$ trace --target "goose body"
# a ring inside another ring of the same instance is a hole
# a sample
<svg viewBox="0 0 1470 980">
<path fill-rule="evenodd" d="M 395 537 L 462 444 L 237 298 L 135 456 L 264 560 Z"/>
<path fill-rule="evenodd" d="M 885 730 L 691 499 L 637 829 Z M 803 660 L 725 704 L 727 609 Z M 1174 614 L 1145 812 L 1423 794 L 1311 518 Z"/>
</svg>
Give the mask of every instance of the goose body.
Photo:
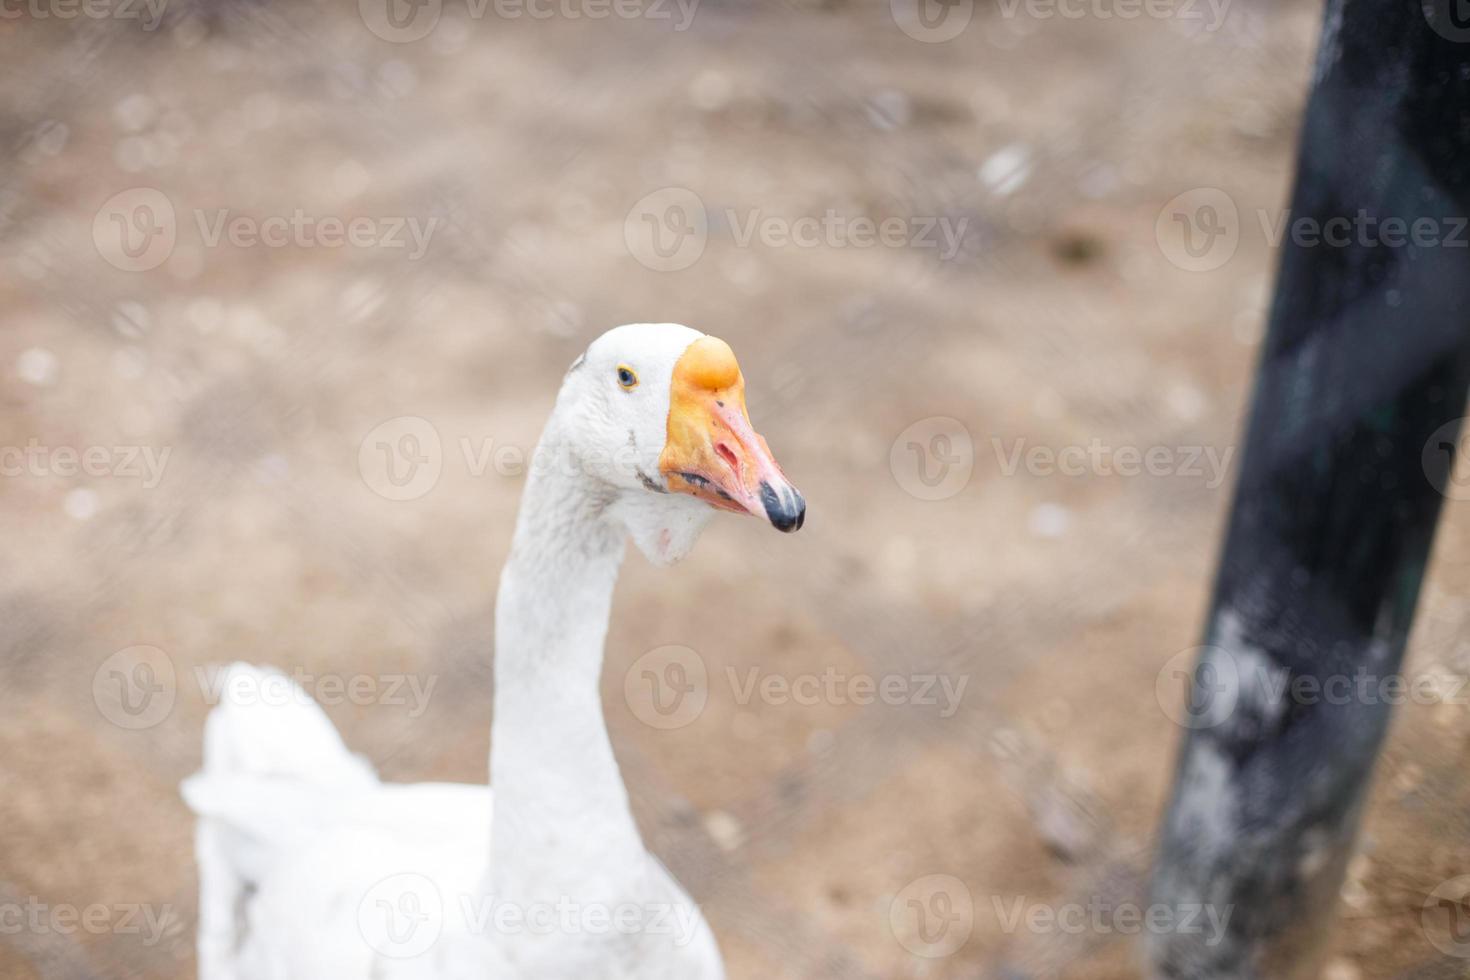
<svg viewBox="0 0 1470 980">
<path fill-rule="evenodd" d="M 533 460 L 496 604 L 495 702 L 489 786 L 455 784 L 388 785 L 349 751 L 321 709 L 279 672 L 238 663 L 229 668 L 206 726 L 203 768 L 182 789 L 197 817 L 196 846 L 201 884 L 198 947 L 200 980 L 717 980 L 725 975 L 715 939 L 697 906 L 641 841 L 604 724 L 598 684 L 611 597 L 628 537 L 657 565 L 686 554 L 714 509 L 750 512 L 787 531 L 801 526 L 805 506 L 745 416 L 742 376 L 727 345 L 681 325 L 643 324 L 616 328 L 597 339 L 569 370 Z"/>
</svg>

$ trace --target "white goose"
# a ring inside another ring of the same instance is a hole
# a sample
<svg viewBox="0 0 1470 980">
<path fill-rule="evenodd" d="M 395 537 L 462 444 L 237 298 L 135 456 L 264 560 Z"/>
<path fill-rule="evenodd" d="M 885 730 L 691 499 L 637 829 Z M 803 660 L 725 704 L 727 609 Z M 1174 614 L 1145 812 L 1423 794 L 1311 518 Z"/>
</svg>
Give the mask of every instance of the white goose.
<svg viewBox="0 0 1470 980">
<path fill-rule="evenodd" d="M 521 979 L 696 980 L 724 977 L 717 945 L 697 907 L 640 840 L 604 723 L 598 685 L 611 597 L 627 536 L 656 564 L 672 563 L 688 551 L 714 509 L 750 512 L 789 532 L 802 526 L 805 505 L 747 419 L 740 367 L 725 342 L 673 323 L 619 326 L 598 338 L 568 371 L 536 453 L 497 598 L 494 715 L 490 768 L 494 791 L 476 784 L 382 784 L 364 761 L 348 753 L 324 713 L 282 674 L 239 664 L 229 668 L 218 706 L 207 719 L 203 770 L 183 784 L 184 799 L 199 816 L 196 845 L 201 883 L 198 950 L 201 980 L 500 980 Z"/>
</svg>

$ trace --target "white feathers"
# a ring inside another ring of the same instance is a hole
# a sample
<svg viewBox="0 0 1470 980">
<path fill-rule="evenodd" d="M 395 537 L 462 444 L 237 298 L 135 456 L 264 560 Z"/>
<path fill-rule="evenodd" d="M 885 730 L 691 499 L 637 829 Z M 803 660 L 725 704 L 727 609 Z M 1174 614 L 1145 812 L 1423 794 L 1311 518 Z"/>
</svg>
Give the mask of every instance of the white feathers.
<svg viewBox="0 0 1470 980">
<path fill-rule="evenodd" d="M 348 752 L 330 721 L 305 691 L 280 671 L 235 662 L 209 683 L 219 702 L 206 721 L 204 770 L 185 785 L 204 784 L 214 777 L 246 775 L 358 785 L 377 782 L 368 764 Z M 193 792 L 207 792 L 202 786 Z"/>
<path fill-rule="evenodd" d="M 670 560 L 691 546 L 706 516 L 693 499 L 659 492 L 637 474 L 662 452 L 673 363 L 698 333 L 676 325 L 640 325 L 609 331 L 568 374 L 537 454 L 553 462 L 532 471 L 497 604 L 495 724 L 491 747 L 497 811 L 487 787 L 444 784 L 390 785 L 348 750 L 326 716 L 295 683 L 278 671 L 235 663 L 216 678 L 219 703 L 206 722 L 203 769 L 183 785 L 184 798 L 199 817 L 196 841 L 201 885 L 198 948 L 201 980 L 719 980 L 724 972 L 714 938 L 697 907 L 641 843 L 603 721 L 598 682 L 613 584 L 630 529 L 655 559 Z M 618 387 L 617 365 L 627 362 L 639 371 L 636 391 Z M 585 466 L 590 459 L 625 460 L 605 474 Z"/>
</svg>

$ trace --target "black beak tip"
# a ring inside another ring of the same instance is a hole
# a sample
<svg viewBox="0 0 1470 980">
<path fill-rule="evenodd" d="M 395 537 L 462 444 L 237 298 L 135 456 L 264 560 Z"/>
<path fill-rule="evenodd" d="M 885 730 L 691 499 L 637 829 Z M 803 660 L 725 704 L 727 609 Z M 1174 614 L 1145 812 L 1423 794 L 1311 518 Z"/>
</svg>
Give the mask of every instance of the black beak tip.
<svg viewBox="0 0 1470 980">
<path fill-rule="evenodd" d="M 760 486 L 760 497 L 770 523 L 777 529 L 785 533 L 790 533 L 800 529 L 804 525 L 805 513 L 805 501 L 801 494 L 793 487 L 786 487 L 779 493 L 768 483 L 763 481 Z"/>
</svg>

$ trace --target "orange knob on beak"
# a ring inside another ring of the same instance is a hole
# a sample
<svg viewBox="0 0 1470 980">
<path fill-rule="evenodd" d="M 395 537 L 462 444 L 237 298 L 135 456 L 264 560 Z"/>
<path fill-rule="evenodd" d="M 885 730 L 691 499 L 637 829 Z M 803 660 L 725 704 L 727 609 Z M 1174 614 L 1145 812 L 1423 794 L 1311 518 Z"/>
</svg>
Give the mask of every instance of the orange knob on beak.
<svg viewBox="0 0 1470 980">
<path fill-rule="evenodd" d="M 753 430 L 745 406 L 743 377 L 731 348 L 723 340 L 705 335 L 691 344 L 676 363 L 672 378 L 666 443 L 658 465 L 671 491 L 691 494 L 720 509 L 766 517 L 775 528 L 785 532 L 797 530 L 804 524 L 805 504 L 802 495 L 791 484 L 773 458 L 764 438 Z"/>
</svg>

